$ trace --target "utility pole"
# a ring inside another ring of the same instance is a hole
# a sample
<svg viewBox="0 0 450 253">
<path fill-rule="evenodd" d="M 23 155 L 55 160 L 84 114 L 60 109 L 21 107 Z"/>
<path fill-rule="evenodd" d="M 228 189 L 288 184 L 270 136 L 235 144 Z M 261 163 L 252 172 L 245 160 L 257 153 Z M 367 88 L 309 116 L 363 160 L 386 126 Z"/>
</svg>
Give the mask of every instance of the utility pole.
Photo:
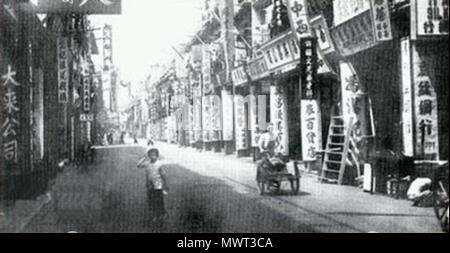
<svg viewBox="0 0 450 253">
<path fill-rule="evenodd" d="M 234 66 L 235 50 L 235 37 L 233 33 L 234 21 L 234 5 L 233 0 L 218 0 L 219 11 L 220 15 L 221 23 L 221 40 L 223 44 L 224 53 L 225 57 L 225 72 L 226 70 L 225 85 L 222 87 L 223 91 L 222 96 L 226 94 L 231 96 L 235 95 L 234 86 L 232 86 L 231 90 L 226 87 L 230 82 L 231 84 L 230 75 L 231 70 Z M 234 102 L 230 104 L 232 104 L 233 123 L 233 138 L 230 140 L 224 140 L 225 153 L 229 154 L 233 153 L 234 149 L 235 136 L 234 123 Z M 222 101 L 224 101 L 224 97 L 222 97 Z M 223 122 L 224 125 L 227 122 Z M 226 129 L 223 126 L 222 129 Z M 222 135 L 225 137 L 225 134 Z"/>
</svg>

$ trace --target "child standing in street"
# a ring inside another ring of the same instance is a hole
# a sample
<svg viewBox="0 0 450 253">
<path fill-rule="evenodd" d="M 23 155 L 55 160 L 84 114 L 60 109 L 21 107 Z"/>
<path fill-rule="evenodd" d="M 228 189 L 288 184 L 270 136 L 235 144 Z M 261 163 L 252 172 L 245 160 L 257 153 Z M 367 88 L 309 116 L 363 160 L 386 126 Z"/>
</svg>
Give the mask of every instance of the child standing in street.
<svg viewBox="0 0 450 253">
<path fill-rule="evenodd" d="M 166 213 L 164 202 L 164 196 L 167 192 L 166 176 L 164 169 L 158 161 L 159 155 L 159 149 L 152 147 L 149 148 L 145 157 L 144 157 L 138 162 L 137 167 L 145 169 L 146 177 L 146 183 L 147 193 L 149 208 L 151 212 L 152 216 L 154 222 L 159 221 L 163 219 Z"/>
</svg>

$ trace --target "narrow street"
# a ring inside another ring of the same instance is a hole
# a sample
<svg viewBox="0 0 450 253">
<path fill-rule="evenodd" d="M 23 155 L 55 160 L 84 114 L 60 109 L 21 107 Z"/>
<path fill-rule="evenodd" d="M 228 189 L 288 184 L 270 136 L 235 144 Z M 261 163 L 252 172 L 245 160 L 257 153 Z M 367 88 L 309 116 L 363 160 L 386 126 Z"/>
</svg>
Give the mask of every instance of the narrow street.
<svg viewBox="0 0 450 253">
<path fill-rule="evenodd" d="M 159 143 L 168 176 L 170 191 L 166 196 L 168 216 L 165 226 L 159 227 L 152 225 L 146 202 L 144 172 L 135 166 L 137 161 L 144 153 L 144 147 L 135 145 L 101 147 L 97 149 L 97 157 L 93 164 L 84 168 L 69 168 L 67 172 L 57 179 L 53 193 L 54 208 L 28 226 L 25 232 L 146 232 L 255 232 L 358 232 L 440 232 L 438 224 L 431 208 L 413 208 L 408 201 L 394 200 L 388 197 L 364 195 L 349 191 L 347 195 L 354 199 L 347 201 L 348 206 L 338 205 L 338 209 L 328 206 L 333 204 L 332 198 L 336 198 L 332 191 L 341 195 L 336 201 L 341 201 L 345 198 L 341 193 L 347 191 L 344 186 L 330 185 L 322 185 L 322 188 L 337 187 L 345 189 L 328 191 L 328 196 L 318 196 L 312 188 L 317 182 L 312 183 L 311 178 L 303 176 L 300 194 L 295 197 L 283 192 L 279 195 L 260 196 L 252 179 L 255 175 L 249 171 L 251 164 L 233 169 L 234 163 L 244 163 L 238 159 L 223 166 L 230 166 L 229 170 L 224 172 L 220 166 L 215 166 L 208 161 L 209 156 L 216 154 L 178 148 L 174 145 Z M 186 155 L 176 157 L 182 150 Z M 329 204 L 320 204 L 326 200 Z M 364 196 L 368 197 L 364 204 Z M 178 161 L 185 166 L 180 166 Z M 228 157 L 222 158 L 232 160 Z"/>
<path fill-rule="evenodd" d="M 143 148 L 129 147 L 112 147 L 98 150 L 98 155 L 96 163 L 84 169 L 69 182 L 65 182 L 65 186 L 58 189 L 60 196 L 67 196 L 57 200 L 58 204 L 55 209 L 42 219 L 35 222 L 28 227 L 27 232 L 67 232 L 71 231 L 84 232 L 316 232 L 313 228 L 299 223 L 288 217 L 261 203 L 261 199 L 255 194 L 241 194 L 222 181 L 214 178 L 202 176 L 176 164 L 167 164 L 167 169 L 170 188 L 166 205 L 169 214 L 166 227 L 158 229 L 151 227 L 146 202 L 144 172 L 136 167 L 136 162 L 143 153 Z M 97 189 L 98 193 L 91 192 L 89 197 L 79 198 L 88 203 L 75 202 L 73 196 L 80 192 L 77 188 L 83 188 L 83 183 L 86 188 Z M 100 206 L 101 210 L 94 211 L 95 206 Z"/>
</svg>

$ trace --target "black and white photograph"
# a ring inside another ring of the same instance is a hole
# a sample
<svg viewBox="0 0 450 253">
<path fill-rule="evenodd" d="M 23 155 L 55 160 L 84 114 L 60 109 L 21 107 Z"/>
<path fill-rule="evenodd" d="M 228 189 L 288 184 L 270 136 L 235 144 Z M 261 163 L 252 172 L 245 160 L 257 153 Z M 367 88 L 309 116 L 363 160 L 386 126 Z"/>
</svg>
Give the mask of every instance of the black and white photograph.
<svg viewBox="0 0 450 253">
<path fill-rule="evenodd" d="M 448 42 L 449 0 L 0 0 L 0 233 L 63 233 L 94 234 L 101 233 L 180 234 L 169 246 L 202 250 L 216 248 L 277 248 L 270 234 L 365 233 L 449 233 L 449 46 Z M 194 240 L 190 234 L 229 234 L 219 240 Z M 232 234 L 260 234 L 241 237 Z"/>
</svg>

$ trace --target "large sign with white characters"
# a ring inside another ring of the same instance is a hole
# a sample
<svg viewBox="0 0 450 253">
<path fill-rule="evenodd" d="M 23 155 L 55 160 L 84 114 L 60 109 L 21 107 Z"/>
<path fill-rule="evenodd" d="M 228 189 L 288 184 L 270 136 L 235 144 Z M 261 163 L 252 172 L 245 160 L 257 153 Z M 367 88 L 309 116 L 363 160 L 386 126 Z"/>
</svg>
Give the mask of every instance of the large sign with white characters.
<svg viewBox="0 0 450 253">
<path fill-rule="evenodd" d="M 375 36 L 377 41 L 385 41 L 392 40 L 392 32 L 390 18 L 390 12 L 388 2 L 388 0 L 371 0 L 371 7 L 372 15 L 374 22 Z"/>
<path fill-rule="evenodd" d="M 278 139 L 280 144 L 275 151 L 285 155 L 289 155 L 289 138 L 288 125 L 287 102 L 287 98 L 285 93 L 283 87 L 278 85 L 279 86 L 270 86 L 270 109 L 271 121 L 274 125 L 274 132 Z"/>
<path fill-rule="evenodd" d="M 236 96 L 234 97 L 235 119 L 235 125 L 236 150 L 244 150 L 248 149 L 248 145 L 247 122 L 245 107 L 244 99 L 240 96 Z"/>
<path fill-rule="evenodd" d="M 69 54 L 68 47 L 68 39 L 65 37 L 60 37 L 57 39 L 57 43 L 58 75 L 58 99 L 59 103 L 68 103 L 68 95 L 69 75 L 69 71 L 68 58 Z"/>
<path fill-rule="evenodd" d="M 412 51 L 413 87 L 414 91 L 415 128 L 416 136 L 416 155 L 426 156 L 430 159 L 434 159 L 439 160 L 438 110 L 437 100 L 437 96 L 432 76 L 433 56 L 425 53 L 424 50 L 413 44 Z"/>
<path fill-rule="evenodd" d="M 416 39 L 421 36 L 434 36 L 439 35 L 444 36 L 448 36 L 449 6 L 449 0 L 411 0 L 411 39 Z"/>
<path fill-rule="evenodd" d="M 76 14 L 121 14 L 121 0 L 39 0 L 37 5 L 33 6 L 33 10 L 38 13 Z"/>
<path fill-rule="evenodd" d="M 321 148 L 322 144 L 321 133 L 321 128 L 320 109 L 317 100 L 309 100 L 301 99 L 301 118 L 302 116 L 301 125 L 302 149 L 302 161 L 315 161 L 317 157 L 317 153 Z"/>
<path fill-rule="evenodd" d="M 414 146 L 413 123 L 413 106 L 412 101 L 413 95 L 411 79 L 411 46 L 409 38 L 401 40 L 401 63 L 402 85 L 402 122 L 403 144 L 403 152 L 405 156 L 412 157 L 414 154 Z"/>
<path fill-rule="evenodd" d="M 291 28 L 293 29 L 294 35 L 298 40 L 304 37 L 311 36 L 311 32 L 310 27 L 308 21 L 308 15 L 307 0 L 286 0 L 287 9 L 288 13 L 288 16 L 290 20 Z"/>
</svg>

